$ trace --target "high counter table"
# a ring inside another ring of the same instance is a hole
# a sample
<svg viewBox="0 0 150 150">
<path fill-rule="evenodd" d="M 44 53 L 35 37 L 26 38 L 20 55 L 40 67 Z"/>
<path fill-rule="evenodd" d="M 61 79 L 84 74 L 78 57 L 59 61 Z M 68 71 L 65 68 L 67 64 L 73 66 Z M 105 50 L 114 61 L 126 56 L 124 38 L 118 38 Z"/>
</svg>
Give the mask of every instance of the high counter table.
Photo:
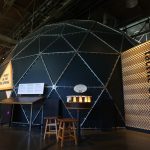
<svg viewBox="0 0 150 150">
<path fill-rule="evenodd" d="M 67 109 L 74 110 L 76 110 L 77 114 L 78 123 L 77 126 L 77 132 L 78 142 L 80 140 L 81 136 L 81 132 L 80 129 L 81 131 L 80 125 L 81 121 L 80 120 L 80 111 L 81 111 L 85 110 L 90 109 L 91 105 L 91 103 L 73 103 L 67 102 L 66 105 Z"/>
<path fill-rule="evenodd" d="M 0 104 L 9 105 L 13 105 L 12 110 L 10 124 L 13 123 L 24 124 L 28 124 L 29 126 L 29 133 L 31 130 L 33 124 L 34 126 L 34 122 L 38 116 L 41 111 L 41 126 L 43 122 L 43 111 L 44 97 L 40 96 L 38 97 L 20 97 L 12 98 L 4 99 L 0 101 Z M 29 105 L 30 107 L 30 111 L 29 118 L 28 120 L 28 116 L 26 112 L 25 112 L 23 107 L 21 107 L 22 110 L 25 117 L 27 121 L 27 123 L 17 122 L 13 122 L 14 109 L 14 105 Z M 38 103 L 40 104 L 40 109 L 39 107 L 37 114 L 36 112 L 34 119 L 33 116 L 33 105 Z"/>
</svg>

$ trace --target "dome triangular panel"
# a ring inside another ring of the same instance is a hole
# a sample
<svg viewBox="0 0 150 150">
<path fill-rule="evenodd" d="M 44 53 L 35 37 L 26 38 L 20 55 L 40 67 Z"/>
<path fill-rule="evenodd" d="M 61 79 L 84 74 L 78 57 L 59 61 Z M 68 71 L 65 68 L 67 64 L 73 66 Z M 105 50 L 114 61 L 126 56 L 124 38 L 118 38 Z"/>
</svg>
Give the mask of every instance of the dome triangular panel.
<svg viewBox="0 0 150 150">
<path fill-rule="evenodd" d="M 58 38 L 60 39 L 55 40 L 55 42 L 53 43 L 44 50 L 44 53 L 48 53 L 61 52 L 71 52 L 75 50 L 70 46 L 72 45 L 68 45 L 70 44 L 66 42 L 63 38 Z"/>
<path fill-rule="evenodd" d="M 57 80 L 58 80 L 60 76 L 63 72 L 68 64 L 73 55 L 72 53 L 68 54 L 56 54 L 52 55 L 54 54 L 44 55 L 42 56 L 45 63 L 50 76 L 54 84 Z"/>
<path fill-rule="evenodd" d="M 49 30 L 44 31 L 43 34 L 46 35 L 59 35 L 62 31 L 64 27 L 64 25 L 62 24 L 58 25 L 60 24 L 53 24 L 55 25 L 50 25 L 49 28 Z"/>
<path fill-rule="evenodd" d="M 113 34 L 122 34 L 120 32 L 116 30 L 104 25 L 99 23 L 95 23 L 92 29 L 93 32 L 99 32 Z"/>
<path fill-rule="evenodd" d="M 109 45 L 106 45 L 108 44 L 102 41 L 102 40 L 90 33 L 91 34 L 87 34 L 89 35 L 87 36 L 79 49 L 79 51 L 89 52 L 93 52 L 108 53 L 116 53 L 116 51 L 112 49 Z"/>
<path fill-rule="evenodd" d="M 96 78 L 92 72 L 79 57 L 80 56 L 75 56 L 75 57 L 66 70 L 60 79 L 57 85 L 60 86 L 74 86 L 78 84 L 82 84 L 92 86 L 102 86 L 101 82 Z"/>
<path fill-rule="evenodd" d="M 46 99 L 44 107 L 45 113 L 44 111 L 44 116 L 61 116 L 62 114 L 61 110 L 60 105 L 61 102 L 59 101 L 61 101 L 58 95 L 55 90 L 52 90 L 50 95 L 49 95 L 48 99 Z"/>
<path fill-rule="evenodd" d="M 78 32 L 83 32 L 84 30 L 79 27 L 71 25 L 67 25 L 67 23 L 64 27 L 62 34 L 66 34 L 71 33 L 72 34 Z"/>
<path fill-rule="evenodd" d="M 117 55 L 101 54 L 86 54 L 81 53 L 81 55 L 88 64 L 99 78 L 105 85 L 107 81 L 108 80 L 111 73 L 116 62 L 118 57 Z M 97 63 L 97 62 L 99 62 L 98 66 Z"/>
<path fill-rule="evenodd" d="M 35 40 L 33 39 L 27 39 L 29 40 L 20 41 L 22 42 L 18 43 L 14 50 L 12 52 L 12 56 L 15 57 L 16 56 L 22 51 L 31 43 L 33 43 L 31 42 Z"/>
<path fill-rule="evenodd" d="M 30 68 L 20 81 L 20 83 L 28 83 L 26 82 L 31 83 L 46 83 L 44 84 L 48 86 L 52 85 L 48 72 L 47 72 L 43 63 L 41 59 L 42 58 L 38 58 L 35 62 Z"/>
<path fill-rule="evenodd" d="M 58 38 L 58 36 L 40 36 L 40 51 L 44 51 L 47 47 L 54 43 Z"/>
<path fill-rule="evenodd" d="M 124 105 L 120 100 L 122 96 L 123 98 L 123 88 L 121 84 L 119 84 L 123 81 L 122 80 L 121 78 L 117 78 L 119 74 L 120 77 L 122 73 L 120 69 L 121 65 L 121 62 L 119 61 L 116 66 L 116 68 L 115 68 L 111 78 L 110 82 L 109 82 L 107 87 L 108 91 L 113 98 L 113 102 L 116 104 L 117 110 L 119 113 L 119 114 L 123 114 L 124 114 Z M 122 117 L 119 115 L 119 117 L 117 117 L 118 119 L 119 120 L 123 123 L 122 121 L 123 115 L 122 116 Z M 121 88 L 121 92 L 122 91 L 119 96 L 117 93 Z"/>
<path fill-rule="evenodd" d="M 27 70 L 31 64 L 32 64 L 36 57 L 34 56 L 30 57 L 28 57 L 20 59 L 17 59 L 12 61 L 13 69 L 13 77 L 14 83 L 15 85 L 18 81 Z M 23 65 L 24 64 L 26 65 Z"/>
<path fill-rule="evenodd" d="M 114 111 L 115 109 L 113 104 L 110 98 L 109 97 L 108 93 L 105 91 L 104 91 L 97 101 L 97 102 L 94 106 L 84 123 L 83 123 L 82 127 L 87 128 L 96 128 L 109 129 L 113 127 L 114 126 L 113 122 L 114 124 Z"/>
<path fill-rule="evenodd" d="M 85 32 L 79 32 L 81 33 L 77 33 L 71 34 L 63 35 L 67 40 L 76 50 L 81 46 L 82 40 L 84 40 L 84 36 L 85 37 L 87 33 Z"/>
<path fill-rule="evenodd" d="M 18 58 L 27 56 L 34 55 L 39 53 L 39 38 L 37 38 L 35 39 L 33 40 L 35 41 L 30 41 L 32 42 L 28 43 L 26 47 L 21 51 L 20 52 L 15 58 Z"/>
<path fill-rule="evenodd" d="M 117 34 L 111 33 L 113 34 L 109 33 L 95 32 L 94 32 L 98 37 L 104 41 L 114 49 L 117 51 L 120 51 L 121 50 L 121 46 L 123 37 L 121 34 Z"/>
</svg>

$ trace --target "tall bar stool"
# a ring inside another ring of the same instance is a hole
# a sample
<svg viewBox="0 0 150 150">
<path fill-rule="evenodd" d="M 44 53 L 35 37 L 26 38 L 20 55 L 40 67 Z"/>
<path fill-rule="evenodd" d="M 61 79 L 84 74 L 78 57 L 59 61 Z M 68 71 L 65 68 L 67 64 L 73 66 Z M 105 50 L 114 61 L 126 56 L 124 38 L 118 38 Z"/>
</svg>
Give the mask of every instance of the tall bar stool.
<svg viewBox="0 0 150 150">
<path fill-rule="evenodd" d="M 56 126 L 58 126 L 57 117 L 45 117 L 44 119 L 46 120 L 45 126 L 44 137 L 45 140 L 46 135 L 51 136 L 51 135 L 55 135 L 57 140 L 58 127 Z"/>
<path fill-rule="evenodd" d="M 76 143 L 74 144 L 77 145 L 77 137 L 75 124 L 79 121 L 78 120 L 73 118 L 61 118 L 63 119 L 58 119 L 59 129 L 58 128 L 57 142 L 61 141 L 59 142 L 61 142 L 61 147 L 63 147 L 65 139 L 66 140 L 72 140 Z"/>
</svg>

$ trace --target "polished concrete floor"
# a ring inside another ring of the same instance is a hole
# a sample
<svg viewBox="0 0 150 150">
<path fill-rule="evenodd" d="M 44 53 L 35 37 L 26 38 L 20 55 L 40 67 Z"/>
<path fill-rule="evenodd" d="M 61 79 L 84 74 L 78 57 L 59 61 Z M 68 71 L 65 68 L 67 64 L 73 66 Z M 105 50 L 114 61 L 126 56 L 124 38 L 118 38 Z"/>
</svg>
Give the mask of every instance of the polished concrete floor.
<svg viewBox="0 0 150 150">
<path fill-rule="evenodd" d="M 48 136 L 44 141 L 42 136 L 42 134 L 39 129 L 33 129 L 31 133 L 29 135 L 29 132 L 25 129 L 21 128 L 19 129 L 15 127 L 11 128 L 4 126 L 0 126 L 0 150 L 57 150 L 61 149 L 68 150 L 149 150 L 150 148 L 150 134 L 123 129 L 116 129 L 112 131 L 105 131 L 105 132 L 94 130 L 82 131 L 82 138 L 78 146 L 76 146 L 71 142 L 68 141 L 65 143 L 63 148 L 60 147 L 60 143 L 57 143 L 54 137 L 49 138 Z"/>
</svg>

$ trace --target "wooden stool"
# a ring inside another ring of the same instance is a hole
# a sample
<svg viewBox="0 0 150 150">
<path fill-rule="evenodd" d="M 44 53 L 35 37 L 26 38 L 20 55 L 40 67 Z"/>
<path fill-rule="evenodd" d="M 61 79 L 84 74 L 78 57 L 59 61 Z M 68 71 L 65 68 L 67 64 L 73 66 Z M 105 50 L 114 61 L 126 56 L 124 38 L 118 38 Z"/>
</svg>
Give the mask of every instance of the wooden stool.
<svg viewBox="0 0 150 150">
<path fill-rule="evenodd" d="M 64 118 L 62 119 L 58 119 L 59 126 L 57 138 L 57 142 L 59 142 L 60 139 L 61 143 L 61 147 L 63 147 L 64 141 L 65 140 L 73 140 L 75 141 L 75 145 L 77 145 L 77 138 L 75 124 L 78 120 L 77 119 L 69 118 Z"/>
<path fill-rule="evenodd" d="M 58 126 L 57 121 L 57 117 L 46 117 L 44 118 L 46 121 L 44 135 L 44 140 L 47 134 L 49 137 L 50 135 L 55 134 L 56 136 L 56 140 L 57 138 L 57 132 L 58 134 L 57 128 L 57 124 Z"/>
</svg>

